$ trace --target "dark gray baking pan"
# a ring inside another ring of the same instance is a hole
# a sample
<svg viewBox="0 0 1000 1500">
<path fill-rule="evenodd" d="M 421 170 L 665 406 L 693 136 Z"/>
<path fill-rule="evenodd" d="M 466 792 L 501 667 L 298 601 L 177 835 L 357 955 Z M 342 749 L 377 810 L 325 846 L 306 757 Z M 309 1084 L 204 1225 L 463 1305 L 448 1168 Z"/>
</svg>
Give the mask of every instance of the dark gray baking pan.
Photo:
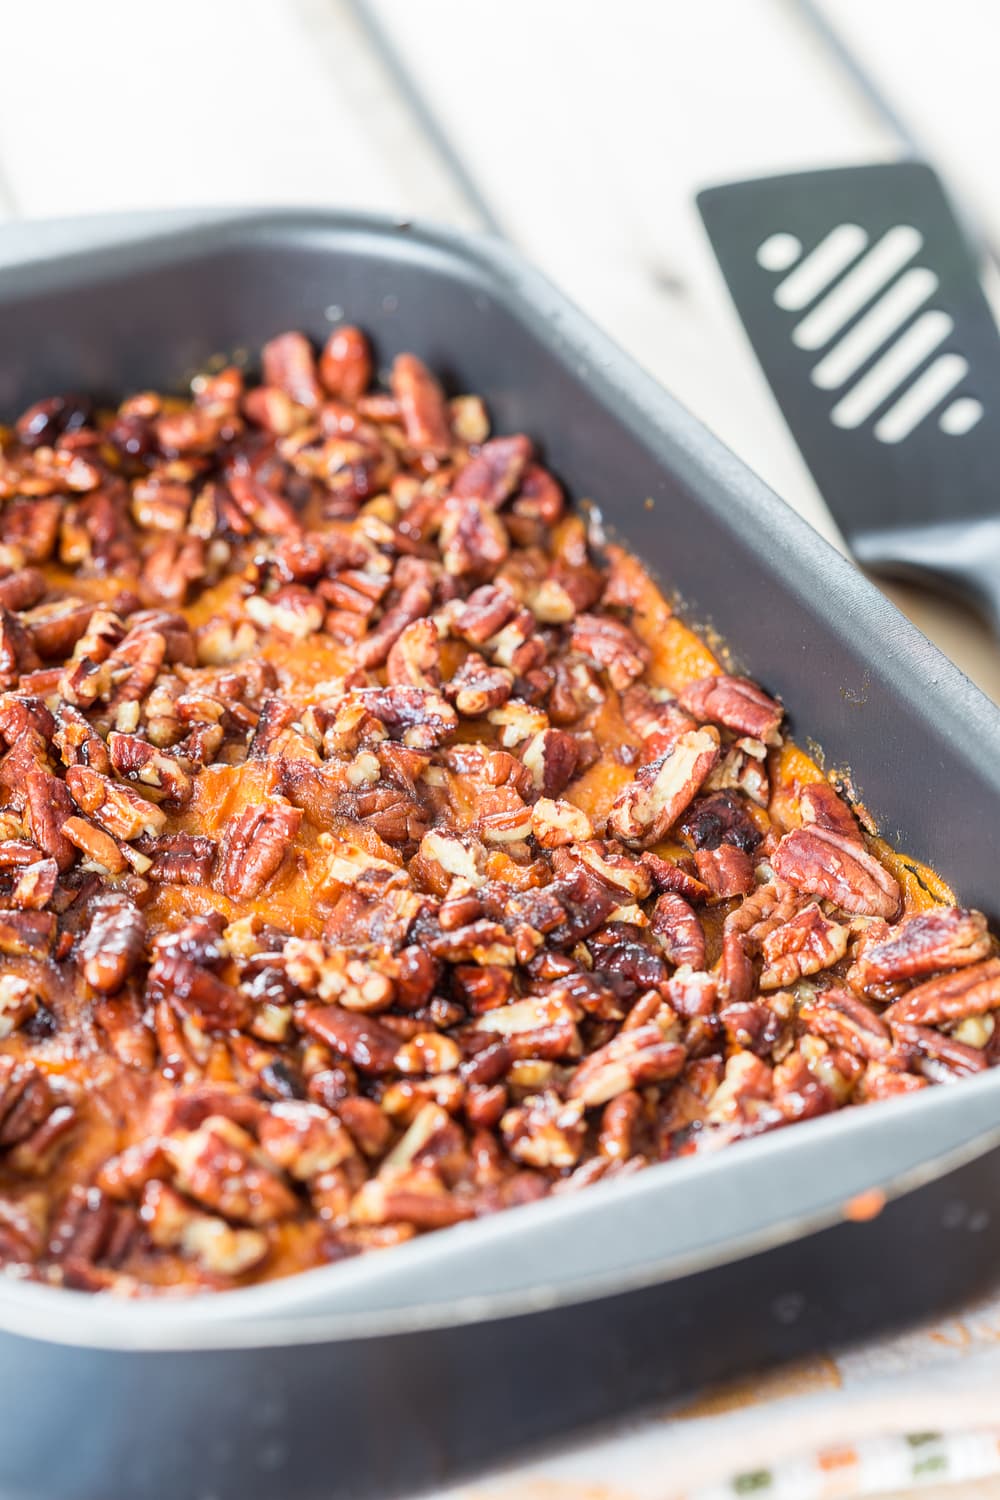
<svg viewBox="0 0 1000 1500">
<path fill-rule="evenodd" d="M 1000 1259 L 1000 1072 L 916 1097 L 817 1120 L 703 1159 L 672 1164 L 278 1284 L 168 1305 L 124 1303 L 0 1279 L 0 1492 L 6 1500 L 360 1500 L 428 1489 L 540 1443 L 747 1368 L 871 1334 L 985 1291 Z M 0 237 L 0 420 L 50 391 L 83 387 L 97 393 L 176 385 L 213 354 L 249 349 L 290 326 L 320 337 L 343 315 L 373 334 L 381 362 L 415 348 L 459 389 L 484 393 L 498 429 L 529 431 L 573 494 L 597 502 L 607 522 L 684 596 L 689 616 L 734 644 L 740 663 L 791 706 L 793 731 L 822 745 L 831 765 L 847 765 L 887 836 L 932 863 L 971 902 L 997 917 L 997 831 L 1000 826 L 1000 715 L 881 596 L 541 279 L 499 246 L 387 221 L 314 212 L 24 225 Z M 863 1224 L 844 1218 L 847 1200 L 876 1185 L 887 1192 L 885 1210 Z"/>
</svg>

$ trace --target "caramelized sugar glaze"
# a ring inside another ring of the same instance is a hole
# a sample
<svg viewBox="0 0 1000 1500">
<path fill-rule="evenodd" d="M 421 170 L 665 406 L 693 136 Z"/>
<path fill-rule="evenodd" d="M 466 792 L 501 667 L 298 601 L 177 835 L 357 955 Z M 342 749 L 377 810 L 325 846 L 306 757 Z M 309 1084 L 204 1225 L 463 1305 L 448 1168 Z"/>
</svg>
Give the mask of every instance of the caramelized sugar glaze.
<svg viewBox="0 0 1000 1500">
<path fill-rule="evenodd" d="M 0 1258 L 13 1274 L 119 1293 L 225 1287 L 282 1275 L 801 1120 L 981 1070 L 996 1061 L 1000 966 L 982 916 L 963 910 L 933 873 L 893 852 L 783 730 L 783 707 L 753 682 L 727 674 L 629 554 L 592 536 L 524 435 L 492 437 L 478 397 L 449 399 L 416 355 L 396 358 L 387 390 L 375 390 L 365 336 L 344 326 L 318 356 L 297 332 L 271 341 L 254 387 L 234 368 L 196 379 L 190 401 L 142 393 L 105 412 L 69 396 L 40 402 L 1 435 L 0 489 Z"/>
</svg>

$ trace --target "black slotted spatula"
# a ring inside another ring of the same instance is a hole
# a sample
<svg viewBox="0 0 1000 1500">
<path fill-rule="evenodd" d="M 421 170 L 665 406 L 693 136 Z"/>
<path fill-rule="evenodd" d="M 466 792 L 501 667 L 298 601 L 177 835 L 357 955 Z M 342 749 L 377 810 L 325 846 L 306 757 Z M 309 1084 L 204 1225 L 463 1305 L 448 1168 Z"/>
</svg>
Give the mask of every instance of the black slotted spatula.
<svg viewBox="0 0 1000 1500">
<path fill-rule="evenodd" d="M 977 264 L 935 172 L 923 163 L 909 160 L 765 178 L 707 189 L 697 197 L 701 216 L 735 305 L 776 400 L 826 501 L 858 560 L 876 572 L 928 582 L 964 598 L 986 614 L 1000 634 L 1000 335 L 980 283 Z"/>
</svg>

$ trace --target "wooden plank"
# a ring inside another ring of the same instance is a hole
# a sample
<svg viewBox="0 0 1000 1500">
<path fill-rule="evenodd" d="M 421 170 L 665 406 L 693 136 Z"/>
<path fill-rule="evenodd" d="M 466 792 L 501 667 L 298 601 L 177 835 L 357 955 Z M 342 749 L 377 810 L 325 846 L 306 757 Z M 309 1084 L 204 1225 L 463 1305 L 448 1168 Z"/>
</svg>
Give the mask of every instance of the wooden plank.
<svg viewBox="0 0 1000 1500">
<path fill-rule="evenodd" d="M 335 203 L 407 214 L 423 209 L 459 219 L 463 206 L 435 161 L 423 151 L 346 1 L 332 6 L 318 0 L 171 0 L 169 10 L 128 0 L 99 0 L 88 6 L 73 0 L 48 0 L 43 9 L 10 6 L 4 16 L 5 79 L 0 95 L 0 159 L 15 212 L 32 217 L 148 207 L 288 203 Z"/>
<path fill-rule="evenodd" d="M 762 173 L 885 158 L 898 150 L 894 135 L 875 117 L 792 5 L 779 0 L 703 0 L 695 6 L 654 5 L 648 0 L 574 0 L 571 23 L 565 5 L 538 6 L 534 0 L 421 0 L 366 0 L 507 233 L 520 247 L 828 538 L 837 542 L 837 531 L 759 374 L 721 283 L 694 209 L 693 195 L 701 185 Z M 1000 655 L 987 631 L 962 609 L 916 590 L 891 587 L 890 596 L 982 686 L 1000 700 Z"/>
</svg>

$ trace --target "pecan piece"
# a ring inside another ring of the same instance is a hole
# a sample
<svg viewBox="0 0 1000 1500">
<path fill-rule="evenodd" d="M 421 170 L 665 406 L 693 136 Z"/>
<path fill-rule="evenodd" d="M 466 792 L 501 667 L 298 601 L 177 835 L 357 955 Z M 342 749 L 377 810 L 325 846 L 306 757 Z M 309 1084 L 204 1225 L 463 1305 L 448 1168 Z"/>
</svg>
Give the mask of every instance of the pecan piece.
<svg viewBox="0 0 1000 1500">
<path fill-rule="evenodd" d="M 514 1159 L 535 1167 L 560 1169 L 575 1166 L 583 1150 L 585 1129 L 582 1117 L 585 1106 L 582 1098 L 565 1102 L 551 1091 L 526 1098 L 523 1104 L 507 1111 L 500 1121 L 500 1128 L 509 1153 Z"/>
<path fill-rule="evenodd" d="M 520 434 L 494 438 L 484 443 L 475 457 L 471 458 L 457 473 L 452 484 L 452 493 L 460 497 L 478 500 L 495 509 L 500 507 L 516 490 L 533 451 L 530 439 Z"/>
<path fill-rule="evenodd" d="M 143 957 L 145 947 L 146 923 L 142 913 L 123 892 L 111 891 L 98 895 L 91 907 L 90 924 L 77 946 L 76 955 L 85 979 L 95 989 L 105 995 L 118 991 Z"/>
<path fill-rule="evenodd" d="M 11 898 L 15 905 L 22 909 L 42 909 L 49 903 L 55 891 L 58 877 L 58 867 L 53 859 L 44 859 L 22 867 L 11 893 Z"/>
<path fill-rule="evenodd" d="M 695 852 L 695 862 L 699 878 L 718 900 L 725 900 L 738 895 L 745 895 L 754 889 L 754 873 L 752 861 L 746 852 L 733 843 L 722 843 L 712 849 L 702 848 Z"/>
<path fill-rule="evenodd" d="M 713 851 L 723 843 L 734 846 L 748 854 L 753 854 L 762 840 L 762 835 L 740 798 L 730 793 L 720 792 L 711 796 L 698 799 L 690 808 L 680 826 L 682 831 L 691 841 L 697 850 Z"/>
<path fill-rule="evenodd" d="M 356 690 L 345 703 L 355 702 L 383 724 L 392 737 L 402 739 L 405 744 L 415 749 L 432 749 L 453 734 L 458 726 L 458 718 L 454 710 L 436 690 L 409 686 L 389 686 L 384 688 L 373 687 Z"/>
<path fill-rule="evenodd" d="M 193 789 L 191 778 L 184 772 L 174 756 L 161 751 L 140 736 L 112 731 L 108 734 L 107 747 L 112 766 L 118 775 L 148 787 L 153 791 L 161 793 L 166 800 L 176 805 L 182 805 L 190 799 Z"/>
<path fill-rule="evenodd" d="M 914 1049 L 917 1055 L 918 1070 L 933 1081 L 945 1081 L 983 1071 L 990 1065 L 984 1049 L 968 1045 L 935 1029 L 908 1022 L 898 1021 L 892 1027 L 898 1041 Z"/>
<path fill-rule="evenodd" d="M 885 987 L 934 974 L 941 970 L 965 967 L 987 957 L 992 945 L 985 918 L 981 913 L 953 907 L 941 907 L 905 918 L 884 936 L 875 933 L 874 941 L 863 941 L 857 960 L 848 973 L 848 982 L 853 986 L 878 995 L 885 992 Z"/>
<path fill-rule="evenodd" d="M 883 917 L 890 921 L 897 913 L 901 902 L 900 889 L 894 877 L 870 854 L 853 840 L 831 830 L 815 826 L 793 830 L 782 839 L 771 861 L 776 874 L 796 890 L 828 899 L 845 911 Z"/>
<path fill-rule="evenodd" d="M 818 905 L 811 903 L 785 923 L 763 936 L 760 946 L 766 964 L 759 983 L 762 990 L 771 990 L 790 986 L 802 978 L 832 966 L 844 956 L 851 930 L 824 917 Z"/>
<path fill-rule="evenodd" d="M 1000 959 L 995 958 L 926 981 L 911 990 L 884 1013 L 884 1019 L 893 1026 L 902 1022 L 926 1026 L 934 1026 L 985 1013 L 1000 1007 Z"/>
<path fill-rule="evenodd" d="M 422 581 L 416 581 L 403 590 L 396 603 L 388 608 L 380 621 L 364 640 L 358 642 L 354 651 L 355 660 L 359 666 L 370 669 L 385 663 L 391 651 L 405 631 L 413 622 L 422 620 L 430 609 L 432 598 L 431 590 Z"/>
<path fill-rule="evenodd" d="M 784 712 L 782 705 L 763 692 L 758 685 L 748 679 L 721 674 L 700 679 L 686 687 L 679 696 L 682 706 L 701 720 L 709 720 L 772 745 L 780 744 L 779 728 Z"/>
<path fill-rule="evenodd" d="M 128 787 L 111 781 L 109 777 L 82 765 L 68 767 L 66 774 L 66 786 L 80 810 L 96 820 L 114 837 L 128 841 L 137 838 L 143 833 L 154 835 L 160 832 L 166 821 L 166 816 L 156 805 Z"/>
<path fill-rule="evenodd" d="M 803 824 L 831 830 L 861 845 L 863 840 L 860 828 L 851 810 L 827 782 L 815 782 L 802 787 L 799 796 L 799 803 Z"/>
<path fill-rule="evenodd" d="M 26 979 L 13 974 L 2 974 L 0 978 L 0 1041 L 5 1039 L 38 1012 L 38 1000 L 34 988 Z"/>
<path fill-rule="evenodd" d="M 804 1001 L 799 1008 L 798 1015 L 810 1030 L 835 1047 L 843 1048 L 868 1060 L 885 1061 L 891 1054 L 893 1049 L 889 1027 L 873 1010 L 847 991 L 839 987 L 825 990 L 814 998 Z"/>
<path fill-rule="evenodd" d="M 268 1156 L 292 1177 L 300 1181 L 307 1181 L 321 1173 L 331 1171 L 356 1154 L 353 1141 L 344 1124 L 327 1110 L 318 1105 L 296 1100 L 276 1103 L 266 1112 L 261 1120 L 258 1133 L 261 1146 Z"/>
<path fill-rule="evenodd" d="M 141 851 L 153 861 L 147 873 L 149 879 L 166 884 L 191 885 L 208 884 L 217 849 L 216 841 L 208 836 L 179 833 L 141 841 Z"/>
<path fill-rule="evenodd" d="M 763 742 L 751 737 L 741 737 L 726 749 L 722 759 L 710 776 L 706 784 L 707 789 L 714 791 L 732 791 L 741 792 L 759 806 L 766 809 L 770 801 L 770 783 L 767 765 L 767 748 Z"/>
<path fill-rule="evenodd" d="M 263 346 L 261 357 L 264 384 L 284 391 L 296 404 L 309 408 L 318 406 L 323 396 L 317 378 L 315 357 L 311 345 L 304 335 L 298 332 L 287 332 L 273 339 Z"/>
<path fill-rule="evenodd" d="M 693 909 L 681 895 L 666 890 L 656 900 L 650 923 L 653 932 L 660 938 L 663 949 L 670 961 L 679 967 L 685 965 L 694 970 L 703 970 L 705 965 L 706 948 L 704 932 Z"/>
<path fill-rule="evenodd" d="M 489 665 L 479 653 L 472 651 L 467 657 L 444 688 L 444 692 L 461 716 L 469 718 L 481 717 L 507 703 L 513 690 L 515 674 L 507 668 Z"/>
<path fill-rule="evenodd" d="M 151 996 L 163 996 L 181 1016 L 189 1020 L 200 1030 L 223 1031 L 243 1030 L 249 1022 L 252 1008 L 247 996 L 227 983 L 194 959 L 178 951 L 160 951 L 149 971 L 148 984 Z"/>
<path fill-rule="evenodd" d="M 593 837 L 593 828 L 586 814 L 569 802 L 542 797 L 535 803 L 531 813 L 531 829 L 533 837 L 541 848 L 552 849 L 575 843 L 583 843 Z"/>
<path fill-rule="evenodd" d="M 600 669 L 606 671 L 611 686 L 621 692 L 644 672 L 650 657 L 649 650 L 624 623 L 611 617 L 582 613 L 574 619 L 570 634 L 570 646 Z"/>
<path fill-rule="evenodd" d="M 265 805 L 247 808 L 228 825 L 220 850 L 216 874 L 217 886 L 232 899 L 245 900 L 257 896 L 278 871 L 299 828 L 303 816 L 301 810 L 291 805 L 273 802 Z"/>
<path fill-rule="evenodd" d="M 0 688 L 14 688 L 23 674 L 31 673 L 41 666 L 41 660 L 35 649 L 29 632 L 18 616 L 6 608 L 0 607 Z"/>
<path fill-rule="evenodd" d="M 261 1230 L 250 1228 L 234 1228 L 223 1219 L 196 1210 L 178 1193 L 161 1181 L 153 1180 L 145 1187 L 140 1208 L 140 1217 L 153 1244 L 162 1249 L 176 1250 L 182 1255 L 197 1262 L 208 1272 L 219 1275 L 238 1276 L 259 1266 L 269 1252 L 269 1240 Z"/>
<path fill-rule="evenodd" d="M 39 601 L 47 591 L 47 584 L 44 574 L 38 569 L 29 567 L 0 579 L 0 607 L 9 611 L 20 611 L 28 608 Z"/>
<path fill-rule="evenodd" d="M 530 772 L 535 789 L 546 798 L 557 797 L 572 780 L 576 771 L 579 755 L 579 746 L 575 736 L 564 730 L 548 728 L 541 731 L 533 736 L 521 753 L 522 762 Z"/>
<path fill-rule="evenodd" d="M 412 354 L 400 354 L 395 359 L 392 368 L 390 382 L 392 393 L 398 403 L 407 440 L 413 447 L 439 457 L 447 456 L 452 444 L 448 408 L 441 386 L 421 359 Z"/>
<path fill-rule="evenodd" d="M 388 652 L 387 663 L 387 678 L 390 685 L 409 685 L 432 689 L 440 686 L 440 640 L 437 627 L 432 620 L 416 618 L 403 628 Z M 430 602 L 430 593 L 426 591 L 428 606 Z"/>
<path fill-rule="evenodd" d="M 331 333 L 321 353 L 319 363 L 319 378 L 325 390 L 331 396 L 354 404 L 367 390 L 372 378 L 372 358 L 367 339 L 360 329 L 350 325 L 343 325 Z"/>
<path fill-rule="evenodd" d="M 127 869 L 127 862 L 118 845 L 111 836 L 84 818 L 77 816 L 66 818 L 61 831 L 84 855 L 88 866 L 113 875 L 121 874 Z"/>
<path fill-rule="evenodd" d="M 55 941 L 58 920 L 53 912 L 46 911 L 18 910 L 0 911 L 0 953 L 11 956 L 22 956 L 41 958 L 47 957 Z"/>
<path fill-rule="evenodd" d="M 451 619 L 451 630 L 458 636 L 474 645 L 481 645 L 496 635 L 512 620 L 519 610 L 518 602 L 509 589 L 498 584 L 488 584 L 475 589 L 461 605 Z"/>
<path fill-rule="evenodd" d="M 301 1011 L 300 1023 L 305 1030 L 347 1059 L 363 1073 L 391 1073 L 400 1038 L 386 1026 L 371 1016 L 349 1011 L 338 1005 L 317 1006 L 309 1005 Z"/>
<path fill-rule="evenodd" d="M 702 729 L 681 735 L 664 757 L 640 768 L 632 782 L 626 786 L 613 805 L 608 818 L 608 827 L 613 835 L 633 844 L 652 844 L 660 841 L 695 796 L 719 757 L 719 745 L 717 731 Z"/>
<path fill-rule="evenodd" d="M 23 785 L 27 814 L 32 837 L 44 853 L 54 858 L 61 872 L 69 869 L 76 857 L 74 846 L 62 832 L 63 823 L 77 811 L 66 784 L 40 765 L 31 765 L 24 774 Z"/>
<path fill-rule="evenodd" d="M 173 1169 L 175 1184 L 197 1202 L 231 1220 L 259 1227 L 293 1214 L 299 1204 L 294 1195 L 268 1163 L 249 1134 L 227 1116 L 211 1115 L 193 1131 L 168 1134 L 162 1140 L 162 1148 Z"/>
<path fill-rule="evenodd" d="M 674 1042 L 665 1041 L 658 1025 L 650 1024 L 622 1032 L 609 1043 L 593 1052 L 579 1064 L 568 1085 L 568 1097 L 580 1099 L 586 1107 L 602 1104 L 626 1091 L 675 1078 L 683 1068 L 687 1055 L 684 1047 Z"/>
<path fill-rule="evenodd" d="M 510 546 L 506 528 L 490 507 L 480 500 L 452 495 L 447 498 L 442 509 L 438 538 L 445 570 L 452 577 L 492 575 L 508 556 Z"/>
</svg>

